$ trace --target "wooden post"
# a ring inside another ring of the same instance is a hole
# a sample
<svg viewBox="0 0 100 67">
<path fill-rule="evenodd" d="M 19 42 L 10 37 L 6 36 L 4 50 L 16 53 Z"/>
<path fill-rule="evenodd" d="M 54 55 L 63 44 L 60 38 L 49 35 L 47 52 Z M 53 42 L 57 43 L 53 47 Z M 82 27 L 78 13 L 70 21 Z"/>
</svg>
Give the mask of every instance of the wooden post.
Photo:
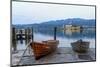
<svg viewBox="0 0 100 67">
<path fill-rule="evenodd" d="M 17 50 L 16 41 L 16 32 L 14 26 L 12 29 L 12 45 L 15 52 Z"/>
<path fill-rule="evenodd" d="M 32 30 L 32 34 L 31 32 L 32 40 L 33 42 L 33 27 L 31 28 Z"/>
<path fill-rule="evenodd" d="M 57 27 L 54 27 L 54 40 L 56 40 L 56 37 Z"/>
<path fill-rule="evenodd" d="M 25 43 L 27 46 L 27 29 L 25 29 Z"/>
<path fill-rule="evenodd" d="M 15 40 L 16 33 L 15 32 L 15 28 L 13 26 L 12 31 L 12 40 Z"/>
<path fill-rule="evenodd" d="M 20 29 L 19 39 L 21 44 L 23 43 L 23 31 L 24 30 Z"/>
<path fill-rule="evenodd" d="M 27 28 L 27 37 L 29 41 L 29 28 Z"/>
<path fill-rule="evenodd" d="M 31 28 L 28 28 L 28 36 L 27 34 L 28 38 L 28 44 L 30 42 L 31 36 Z"/>
<path fill-rule="evenodd" d="M 27 40 L 27 29 L 25 29 L 25 40 Z"/>
</svg>

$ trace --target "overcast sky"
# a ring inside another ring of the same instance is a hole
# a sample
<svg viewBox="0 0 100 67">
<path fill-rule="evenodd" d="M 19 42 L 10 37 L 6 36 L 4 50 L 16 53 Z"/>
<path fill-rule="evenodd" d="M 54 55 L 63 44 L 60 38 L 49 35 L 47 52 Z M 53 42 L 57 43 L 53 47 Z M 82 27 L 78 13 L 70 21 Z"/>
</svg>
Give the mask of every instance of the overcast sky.
<svg viewBox="0 0 100 67">
<path fill-rule="evenodd" d="M 71 18 L 76 18 L 91 19 L 95 19 L 95 7 L 85 6 L 81 6 L 67 5 L 51 4 L 35 3 L 18 2 L 17 2 L 13 2 L 12 5 L 12 23 L 15 24 L 26 24 L 39 23 L 52 20 L 57 20 Z"/>
</svg>

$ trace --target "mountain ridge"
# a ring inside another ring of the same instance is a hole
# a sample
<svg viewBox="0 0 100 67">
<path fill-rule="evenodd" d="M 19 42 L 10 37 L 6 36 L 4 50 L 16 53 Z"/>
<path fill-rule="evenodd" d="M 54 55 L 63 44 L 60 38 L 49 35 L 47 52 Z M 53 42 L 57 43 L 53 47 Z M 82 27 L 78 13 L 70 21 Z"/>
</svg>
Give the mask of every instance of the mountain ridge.
<svg viewBox="0 0 100 67">
<path fill-rule="evenodd" d="M 86 26 L 95 26 L 96 24 L 96 20 L 94 19 L 89 19 L 75 18 L 68 18 L 70 19 L 65 19 L 57 20 L 53 20 L 45 22 L 32 24 L 25 24 L 21 25 L 23 24 L 19 25 L 21 24 L 17 25 L 13 25 L 13 26 L 18 28 L 19 27 L 32 27 L 36 28 L 41 27 L 39 28 L 51 27 L 49 28 L 54 27 L 62 27 L 64 25 L 69 25 L 69 24 L 73 25 Z"/>
</svg>

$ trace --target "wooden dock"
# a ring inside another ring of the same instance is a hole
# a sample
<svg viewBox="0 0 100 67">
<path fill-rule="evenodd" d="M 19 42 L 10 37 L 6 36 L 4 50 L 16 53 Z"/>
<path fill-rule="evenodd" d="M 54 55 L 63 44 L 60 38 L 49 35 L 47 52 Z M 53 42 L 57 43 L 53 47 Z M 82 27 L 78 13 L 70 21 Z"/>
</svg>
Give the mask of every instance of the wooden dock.
<svg viewBox="0 0 100 67">
<path fill-rule="evenodd" d="M 22 55 L 24 51 L 25 50 L 21 50 L 17 52 L 19 53 L 12 54 L 12 66 L 21 65 L 31 65 L 44 64 L 59 63 L 64 63 L 75 62 L 84 61 L 82 62 L 87 61 L 95 61 L 96 59 L 95 53 L 95 49 L 94 48 L 90 48 L 88 52 L 86 53 L 77 53 L 72 50 L 72 48 L 66 47 L 59 47 L 56 51 L 51 54 L 48 55 L 38 60 L 36 60 L 34 59 L 34 55 L 33 54 L 29 55 L 28 53 L 30 52 L 26 51 L 25 57 L 24 55 L 20 63 L 18 65 L 18 61 L 19 62 Z"/>
<path fill-rule="evenodd" d="M 23 29 L 12 28 L 12 40 L 20 40 L 33 39 L 33 28 L 29 28 Z"/>
<path fill-rule="evenodd" d="M 62 63 L 77 62 L 91 61 L 95 61 L 96 60 L 96 56 L 94 55 L 96 55 L 95 50 L 95 48 L 89 48 L 89 51 L 86 53 L 77 53 L 73 51 L 71 47 L 58 47 L 56 51 L 46 56 L 45 56 L 42 58 L 38 60 L 35 60 L 34 55 L 29 48 L 27 51 L 26 51 L 24 56 L 23 57 L 22 56 L 24 52 L 26 50 L 19 50 L 13 49 L 16 51 L 13 52 L 12 50 L 12 52 L 11 59 L 12 57 L 11 64 L 13 66 L 28 65 L 46 64 L 57 63 Z M 19 39 L 23 39 L 23 37 L 26 37 L 24 39 L 30 39 L 30 36 L 33 42 L 33 31 L 28 29 L 23 29 L 25 30 L 20 29 L 18 33 L 17 31 L 19 30 L 17 28 L 16 30 L 14 29 L 13 28 L 12 35 L 13 33 L 12 38 L 12 43 L 13 41 L 15 44 L 15 40 L 17 40 L 19 36 Z M 56 34 L 57 28 L 54 28 L 54 40 L 56 40 Z M 22 59 L 20 58 L 22 57 Z"/>
</svg>

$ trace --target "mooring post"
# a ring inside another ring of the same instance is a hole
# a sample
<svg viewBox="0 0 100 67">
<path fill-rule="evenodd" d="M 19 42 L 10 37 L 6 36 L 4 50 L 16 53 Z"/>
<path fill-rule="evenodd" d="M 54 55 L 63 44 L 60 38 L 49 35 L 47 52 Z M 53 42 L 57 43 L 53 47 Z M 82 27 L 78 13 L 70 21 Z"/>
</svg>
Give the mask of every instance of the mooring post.
<svg viewBox="0 0 100 67">
<path fill-rule="evenodd" d="M 33 42 L 33 27 L 31 28 L 32 30 L 32 34 L 31 32 L 32 40 Z"/>
<path fill-rule="evenodd" d="M 15 28 L 13 26 L 12 31 L 12 40 L 15 40 L 16 38 Z"/>
<path fill-rule="evenodd" d="M 20 29 L 19 32 L 19 40 L 22 40 L 22 29 Z"/>
<path fill-rule="evenodd" d="M 27 38 L 27 29 L 25 29 L 25 41 Z"/>
<path fill-rule="evenodd" d="M 29 41 L 29 37 L 30 31 L 29 33 L 30 29 L 28 27 L 27 30 L 27 36 Z"/>
<path fill-rule="evenodd" d="M 16 32 L 14 26 L 12 29 L 12 45 L 14 49 L 15 52 L 17 50 L 16 41 Z"/>
<path fill-rule="evenodd" d="M 25 29 L 25 37 L 26 43 L 28 38 L 27 35 L 27 29 Z"/>
<path fill-rule="evenodd" d="M 54 27 L 54 40 L 56 40 L 56 37 L 57 27 Z"/>
</svg>

